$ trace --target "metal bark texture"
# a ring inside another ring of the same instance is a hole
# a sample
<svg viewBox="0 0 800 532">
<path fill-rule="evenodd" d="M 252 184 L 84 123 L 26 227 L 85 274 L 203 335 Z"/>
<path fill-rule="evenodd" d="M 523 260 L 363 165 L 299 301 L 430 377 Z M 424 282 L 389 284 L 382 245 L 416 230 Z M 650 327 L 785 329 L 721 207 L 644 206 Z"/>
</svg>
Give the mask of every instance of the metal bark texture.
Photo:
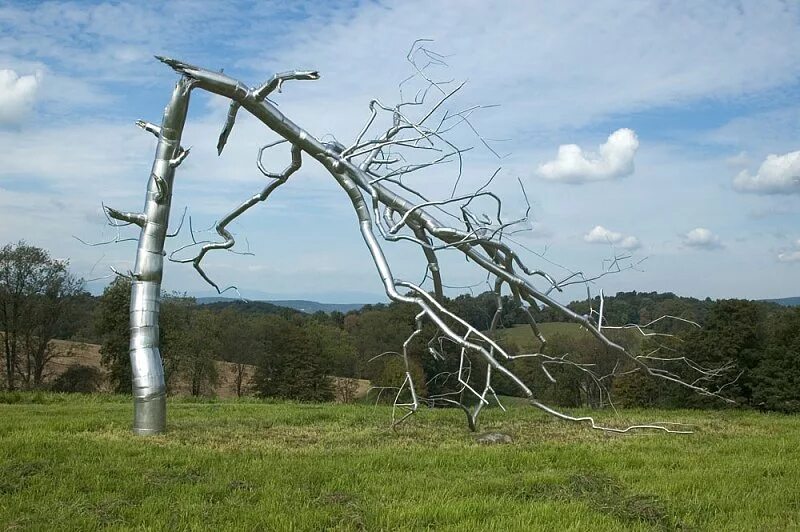
<svg viewBox="0 0 800 532">
<path fill-rule="evenodd" d="M 562 364 L 586 373 L 602 389 L 605 376 L 597 374 L 593 366 L 548 353 L 546 341 L 529 309 L 548 306 L 593 335 L 617 361 L 610 375 L 638 372 L 678 384 L 698 393 L 724 399 L 715 383 L 733 368 L 729 365 L 707 369 L 687 359 L 657 352 L 633 353 L 609 338 L 603 331 L 615 328 L 634 328 L 645 334 L 641 325 L 611 326 L 603 322 L 603 307 L 581 316 L 552 297 L 568 285 L 591 281 L 578 272 L 559 280 L 540 270 L 529 268 L 504 237 L 520 220 L 502 221 L 500 198 L 486 189 L 497 172 L 476 192 L 456 195 L 464 152 L 447 139 L 446 132 L 465 124 L 488 150 L 494 151 L 468 120 L 477 107 L 451 113 L 443 107 L 464 84 L 446 90 L 447 82 L 434 81 L 426 69 L 443 58 L 425 47 L 426 41 L 415 42 L 408 56 L 416 80 L 424 85 L 413 99 L 391 107 L 371 100 L 367 123 L 349 148 L 336 141 L 322 142 L 286 116 L 266 97 L 290 80 L 318 80 L 317 71 L 291 71 L 278 74 L 254 89 L 225 74 L 172 59 L 157 57 L 181 75 L 159 127 L 142 122 L 138 125 L 159 137 L 143 213 L 125 213 L 107 208 L 109 217 L 141 228 L 132 286 L 130 351 L 135 402 L 134 431 L 138 434 L 158 434 L 166 429 L 164 378 L 159 348 L 159 303 L 174 170 L 189 152 L 179 146 L 192 88 L 199 89 L 231 99 L 230 109 L 216 147 L 222 153 L 240 111 L 249 112 L 281 138 L 258 151 L 257 168 L 270 180 L 264 189 L 234 208 L 215 225 L 220 242 L 193 242 L 172 252 L 168 259 L 193 265 L 200 275 L 219 292 L 223 292 L 202 268 L 202 259 L 212 250 L 230 250 L 236 242 L 226 226 L 252 207 L 260 203 L 301 168 L 303 155 L 321 164 L 345 192 L 354 210 L 359 230 L 390 300 L 412 304 L 418 309 L 415 330 L 402 346 L 406 377 L 396 389 L 395 409 L 402 414 L 392 421 L 396 425 L 417 411 L 421 404 L 458 406 L 466 413 L 468 425 L 474 430 L 480 410 L 491 401 L 499 402 L 492 385 L 494 375 L 502 374 L 533 407 L 564 420 L 588 423 L 592 428 L 620 432 L 636 429 L 653 429 L 668 432 L 688 432 L 685 428 L 657 422 L 620 428 L 600 426 L 592 417 L 574 417 L 542 403 L 534 391 L 513 370 L 513 359 L 526 358 L 538 361 L 545 376 L 555 382 L 547 367 Z M 436 254 L 443 251 L 459 253 L 491 279 L 498 306 L 489 331 L 480 331 L 446 308 L 442 301 L 443 280 Z M 439 331 L 425 346 L 431 357 L 445 358 L 444 344 L 459 353 L 459 370 L 450 375 L 460 384 L 461 394 L 421 397 L 409 366 L 409 345 L 419 336 L 426 321 Z M 533 336 L 540 344 L 537 352 L 511 355 L 499 345 L 493 335 L 501 312 L 503 288 L 521 305 Z M 396 278 L 384 253 L 382 242 L 408 241 L 421 247 L 432 294 L 416 283 Z M 403 180 L 409 174 L 444 163 L 457 164 L 458 175 L 450 197 L 431 201 Z M 263 150 L 288 143 L 292 161 L 282 173 L 268 172 L 262 162 Z M 470 381 L 471 356 L 482 360 L 486 370 L 478 385 Z M 473 204 L 486 200 L 496 207 L 491 216 L 474 214 Z M 413 162 L 400 153 L 401 149 L 433 155 L 426 162 Z M 379 114 L 389 116 L 391 126 L 370 136 Z M 189 247 L 198 251 L 188 259 L 175 256 Z M 411 119 L 410 111 L 427 107 L 421 116 Z M 414 57 L 424 54 L 426 66 L 420 68 Z M 691 374 L 688 378 L 674 370 L 677 364 Z M 473 397 L 475 405 L 461 401 L 465 394 Z M 425 101 L 431 94 L 436 96 L 433 104 Z"/>
<path fill-rule="evenodd" d="M 128 275 L 132 278 L 130 312 L 130 356 L 132 371 L 132 391 L 134 398 L 134 416 L 133 431 L 138 434 L 157 434 L 163 432 L 166 426 L 166 390 L 159 341 L 159 319 L 161 284 L 163 275 L 164 249 L 170 211 L 175 170 L 189 153 L 179 145 L 186 118 L 193 81 L 187 78 L 181 78 L 176 85 L 171 98 L 165 110 L 160 127 L 144 122 L 138 122 L 139 126 L 157 136 L 158 140 L 154 161 L 148 183 L 144 207 L 142 213 L 125 213 L 106 207 L 108 216 L 124 223 L 139 225 L 141 229 L 134 268 Z"/>
</svg>

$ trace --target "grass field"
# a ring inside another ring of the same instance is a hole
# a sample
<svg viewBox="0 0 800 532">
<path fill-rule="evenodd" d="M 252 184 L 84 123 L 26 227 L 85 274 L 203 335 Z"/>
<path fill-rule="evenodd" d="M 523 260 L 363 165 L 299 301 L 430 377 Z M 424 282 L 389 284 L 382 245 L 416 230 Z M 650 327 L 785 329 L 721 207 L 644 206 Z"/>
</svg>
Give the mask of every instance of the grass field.
<svg viewBox="0 0 800 532">
<path fill-rule="evenodd" d="M 527 325 L 517 325 L 504 329 L 499 329 L 497 333 L 499 338 L 515 345 L 522 351 L 536 351 L 539 347 L 539 343 L 532 333 L 531 328 Z M 549 341 L 558 336 L 573 339 L 593 339 L 592 335 L 578 324 L 569 322 L 546 322 L 537 325 L 542 333 Z M 643 337 L 632 329 L 624 332 L 616 331 L 611 331 L 610 335 L 614 341 L 620 341 L 620 334 L 624 334 L 627 339 L 623 344 L 629 347 L 638 346 Z"/>
<path fill-rule="evenodd" d="M 526 325 L 517 325 L 504 329 L 498 329 L 497 333 L 500 338 L 507 341 L 512 342 L 522 349 L 531 350 L 538 346 L 538 342 L 532 333 L 530 326 Z M 567 337 L 591 337 L 590 333 L 575 323 L 567 322 L 546 322 L 537 325 L 541 332 L 546 338 L 550 338 L 555 335 L 559 335 Z"/>
<path fill-rule="evenodd" d="M 253 401 L 197 402 L 178 400 L 169 403 L 169 433 L 160 437 L 136 438 L 128 431 L 133 410 L 128 397 L 0 394 L 0 529 L 69 530 L 79 529 L 378 530 L 791 530 L 800 528 L 800 417 L 730 411 L 625 411 L 619 419 L 603 413 L 606 422 L 645 421 L 685 421 L 697 425 L 695 435 L 642 434 L 612 435 L 551 419 L 529 408 L 515 406 L 506 413 L 488 410 L 481 431 L 502 431 L 514 437 L 513 443 L 485 446 L 475 442 L 458 410 L 426 410 L 396 431 L 387 428 L 390 412 L 386 407 L 333 405 L 271 404 Z"/>
</svg>

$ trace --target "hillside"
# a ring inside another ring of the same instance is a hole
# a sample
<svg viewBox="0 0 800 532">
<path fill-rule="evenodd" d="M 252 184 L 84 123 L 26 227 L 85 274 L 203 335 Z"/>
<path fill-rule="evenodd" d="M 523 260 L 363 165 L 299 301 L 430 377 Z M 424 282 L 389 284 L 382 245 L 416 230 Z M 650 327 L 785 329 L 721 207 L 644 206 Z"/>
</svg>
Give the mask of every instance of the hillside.
<svg viewBox="0 0 800 532">
<path fill-rule="evenodd" d="M 270 302 L 264 301 L 247 301 L 239 299 L 223 298 L 203 298 L 197 300 L 197 303 L 211 310 L 222 310 L 227 308 L 231 308 L 237 311 L 248 313 L 266 314 L 289 315 L 298 313 L 299 311 L 289 307 L 276 305 Z"/>
<path fill-rule="evenodd" d="M 538 324 L 540 330 L 545 337 L 550 342 L 556 341 L 560 338 L 565 338 L 571 340 L 578 340 L 585 339 L 591 342 L 595 341 L 593 336 L 585 329 L 578 324 L 566 322 L 547 322 Z M 539 343 L 533 334 L 529 325 L 515 325 L 515 326 L 497 331 L 498 338 L 515 346 L 522 351 L 533 351 L 538 349 Z M 624 345 L 638 345 L 643 337 L 632 329 L 625 331 L 607 331 L 610 335 L 619 341 L 622 334 L 627 341 Z"/>
<path fill-rule="evenodd" d="M 538 341 L 532 333 L 529 325 L 515 325 L 515 326 L 497 331 L 498 338 L 502 340 L 513 344 L 522 350 L 528 351 L 535 350 L 538 345 Z M 539 329 L 546 338 L 550 338 L 557 335 L 572 337 L 590 337 L 589 333 L 578 324 L 565 322 L 548 322 L 539 324 Z"/>
<path fill-rule="evenodd" d="M 97 369 L 101 374 L 102 378 L 99 391 L 110 392 L 111 386 L 108 380 L 109 374 L 101 364 L 100 346 L 95 344 L 73 342 L 62 340 L 53 340 L 53 345 L 63 355 L 54 359 L 50 365 L 50 370 L 45 379 L 45 384 L 51 383 L 55 379 L 73 366 L 82 365 Z M 218 384 L 214 387 L 213 395 L 220 398 L 237 398 L 235 378 L 237 364 L 221 361 L 215 361 L 219 378 Z M 339 391 L 338 381 L 356 382 L 355 399 L 365 396 L 371 383 L 363 379 L 352 379 L 333 377 L 335 382 L 334 389 Z M 190 384 L 185 381 L 180 380 L 173 386 L 172 395 L 185 396 L 190 395 Z M 249 383 L 255 371 L 255 366 L 244 365 L 245 382 Z"/>
<path fill-rule="evenodd" d="M 310 314 L 322 311 L 326 313 L 337 312 L 346 313 L 352 311 L 361 309 L 366 304 L 323 303 L 307 300 L 270 300 L 262 301 L 258 300 L 248 301 L 233 298 L 215 297 L 202 297 L 196 299 L 197 303 L 214 307 L 223 308 L 227 306 L 236 306 L 248 311 L 271 313 L 281 313 L 285 309 L 292 309 L 303 313 Z"/>
<path fill-rule="evenodd" d="M 774 303 L 782 306 L 791 307 L 800 306 L 800 297 L 789 297 L 785 298 L 771 299 L 761 300 L 765 302 Z"/>
<path fill-rule="evenodd" d="M 326 303 L 321 303 L 313 301 L 303 300 L 271 300 L 270 303 L 280 306 L 287 307 L 307 313 L 313 313 L 321 311 L 326 313 L 330 313 L 335 311 L 345 313 L 352 311 L 361 309 L 365 304 Z"/>
</svg>

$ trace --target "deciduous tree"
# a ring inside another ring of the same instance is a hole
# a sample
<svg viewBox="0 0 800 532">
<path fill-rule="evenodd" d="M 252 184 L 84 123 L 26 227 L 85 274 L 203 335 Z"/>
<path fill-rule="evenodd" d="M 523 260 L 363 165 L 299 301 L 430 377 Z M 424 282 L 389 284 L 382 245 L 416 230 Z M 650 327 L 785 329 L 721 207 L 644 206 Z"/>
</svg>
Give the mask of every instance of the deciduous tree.
<svg viewBox="0 0 800 532">
<path fill-rule="evenodd" d="M 130 335 L 129 330 L 129 316 L 131 284 L 127 278 L 117 277 L 105 288 L 99 300 L 96 316 L 96 330 L 102 342 L 100 347 L 101 363 L 109 370 L 112 387 L 118 393 L 131 393 L 131 366 L 129 354 Z"/>
<path fill-rule="evenodd" d="M 15 245 L 9 244 L 0 249 L 0 330 L 3 334 L 6 385 L 9 390 L 17 388 L 18 384 L 28 388 L 41 386 L 48 366 L 55 357 L 63 354 L 55 351 L 51 341 L 64 327 L 64 323 L 69 318 L 71 299 L 82 292 L 83 282 L 68 271 L 68 261 L 54 259 L 44 250 L 21 241 Z"/>
</svg>

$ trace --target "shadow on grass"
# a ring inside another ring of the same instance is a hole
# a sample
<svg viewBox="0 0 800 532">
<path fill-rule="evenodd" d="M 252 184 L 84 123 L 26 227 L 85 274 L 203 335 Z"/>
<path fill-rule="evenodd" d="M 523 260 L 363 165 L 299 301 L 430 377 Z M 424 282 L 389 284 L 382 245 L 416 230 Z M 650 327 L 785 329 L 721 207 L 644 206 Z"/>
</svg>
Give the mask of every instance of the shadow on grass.
<svg viewBox="0 0 800 532">
<path fill-rule="evenodd" d="M 43 460 L 38 460 L 34 461 L 26 461 L 10 462 L 0 466 L 0 495 L 9 495 L 23 489 L 30 478 L 41 473 L 46 473 L 49 469 L 51 464 L 47 461 Z"/>
<path fill-rule="evenodd" d="M 601 473 L 583 472 L 568 477 L 565 483 L 547 482 L 528 483 L 517 491 L 517 496 L 527 500 L 549 501 L 582 501 L 595 510 L 612 516 L 623 521 L 646 524 L 661 530 L 691 530 L 688 526 L 675 516 L 671 515 L 666 505 L 655 496 L 632 493 L 617 479 Z"/>
<path fill-rule="evenodd" d="M 364 514 L 358 497 L 344 492 L 337 491 L 320 496 L 317 500 L 318 504 L 334 508 L 336 511 L 336 516 L 329 525 L 329 529 L 335 530 L 339 529 L 358 530 L 358 531 L 367 530 Z"/>
</svg>

